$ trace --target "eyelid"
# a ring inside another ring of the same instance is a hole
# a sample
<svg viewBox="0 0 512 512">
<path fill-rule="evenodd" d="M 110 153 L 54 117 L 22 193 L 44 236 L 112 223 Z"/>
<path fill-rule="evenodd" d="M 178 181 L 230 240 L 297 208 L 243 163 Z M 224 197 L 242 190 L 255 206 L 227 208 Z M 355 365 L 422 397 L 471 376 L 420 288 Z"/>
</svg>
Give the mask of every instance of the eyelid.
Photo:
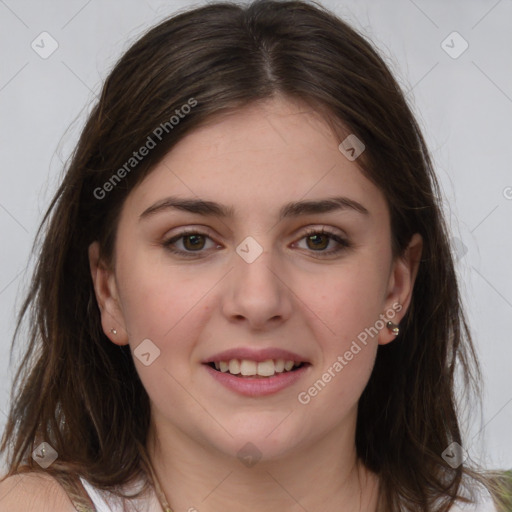
<svg viewBox="0 0 512 512">
<path fill-rule="evenodd" d="M 338 245 L 336 248 L 328 251 L 316 251 L 312 250 L 307 252 L 318 253 L 321 258 L 325 258 L 336 255 L 342 251 L 353 247 L 352 243 L 345 234 L 342 234 L 329 227 L 324 226 L 320 228 L 315 227 L 313 228 L 307 228 L 307 231 L 302 234 L 296 243 L 301 241 L 309 236 L 316 235 L 327 235 L 331 241 L 335 241 Z"/>
<path fill-rule="evenodd" d="M 172 248 L 172 245 L 181 239 L 188 236 L 197 235 L 209 239 L 213 242 L 218 245 L 212 236 L 210 230 L 207 228 L 202 227 L 198 228 L 185 228 L 177 233 L 169 237 L 165 238 L 162 244 L 167 250 L 173 253 L 187 257 L 205 257 L 201 255 L 206 254 L 206 250 L 194 251 L 186 251 Z"/>
</svg>

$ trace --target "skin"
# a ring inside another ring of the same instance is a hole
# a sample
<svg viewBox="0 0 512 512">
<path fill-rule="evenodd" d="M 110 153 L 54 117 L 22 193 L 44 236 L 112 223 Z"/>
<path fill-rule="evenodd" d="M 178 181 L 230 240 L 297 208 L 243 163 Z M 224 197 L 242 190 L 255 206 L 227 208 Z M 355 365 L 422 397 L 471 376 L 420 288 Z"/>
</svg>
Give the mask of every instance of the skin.
<svg viewBox="0 0 512 512">
<path fill-rule="evenodd" d="M 308 106 L 278 96 L 220 117 L 184 137 L 126 199 L 119 221 L 113 266 L 100 260 L 97 242 L 90 246 L 91 271 L 105 333 L 117 345 L 129 344 L 133 352 L 143 339 L 150 339 L 161 352 L 149 367 L 134 357 L 135 365 L 151 402 L 151 425 L 147 446 L 157 474 L 173 510 L 228 511 L 254 511 L 269 510 L 327 512 L 338 510 L 375 510 L 378 478 L 357 461 L 355 446 L 356 406 L 371 374 L 378 345 L 392 342 L 395 336 L 384 326 L 307 405 L 299 403 L 297 393 L 308 390 L 366 328 L 374 326 L 380 315 L 399 303 L 402 307 L 392 321 L 399 323 L 409 304 L 421 252 L 421 237 L 416 234 L 402 257 L 392 257 L 389 211 L 383 194 L 337 148 L 341 139 L 332 132 L 322 118 Z M 217 384 L 200 361 L 230 347 L 278 347 L 296 352 L 312 363 L 305 375 L 295 384 L 271 396 L 248 398 Z M 235 209 L 233 218 L 215 218 L 167 208 L 140 220 L 143 211 L 170 195 L 215 201 Z M 349 209 L 277 220 L 278 211 L 286 202 L 316 200 L 342 195 L 365 206 L 368 215 Z M 195 256 L 190 258 L 171 253 L 164 243 L 185 228 L 194 228 L 211 238 L 179 239 L 173 246 Z M 263 247 L 263 254 L 249 264 L 235 252 L 238 245 L 250 235 Z M 255 445 L 263 457 L 255 466 L 245 467 L 236 454 L 248 441 Z M 319 230 L 323 227 L 351 242 L 348 249 L 324 237 L 308 242 L 306 228 Z M 321 257 L 339 246 L 341 251 Z"/>
</svg>

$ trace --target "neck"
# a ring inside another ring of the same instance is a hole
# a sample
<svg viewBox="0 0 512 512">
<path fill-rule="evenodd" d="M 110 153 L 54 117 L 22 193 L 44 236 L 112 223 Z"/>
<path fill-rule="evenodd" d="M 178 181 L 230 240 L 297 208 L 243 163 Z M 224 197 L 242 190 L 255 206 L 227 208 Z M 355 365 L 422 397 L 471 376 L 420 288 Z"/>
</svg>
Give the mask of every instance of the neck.
<svg viewBox="0 0 512 512">
<path fill-rule="evenodd" d="M 310 446 L 297 448 L 293 453 L 267 460 L 263 459 L 253 464 L 200 445 L 183 433 L 168 425 L 157 432 L 152 422 L 149 434 L 147 448 L 156 474 L 167 500 L 174 511 L 211 512 L 222 510 L 226 512 L 254 512 L 268 509 L 290 512 L 332 512 L 342 510 L 373 512 L 377 508 L 378 477 L 365 468 L 357 458 L 354 442 L 342 450 L 333 450 L 333 446 L 340 445 L 340 432 L 334 432 Z"/>
</svg>

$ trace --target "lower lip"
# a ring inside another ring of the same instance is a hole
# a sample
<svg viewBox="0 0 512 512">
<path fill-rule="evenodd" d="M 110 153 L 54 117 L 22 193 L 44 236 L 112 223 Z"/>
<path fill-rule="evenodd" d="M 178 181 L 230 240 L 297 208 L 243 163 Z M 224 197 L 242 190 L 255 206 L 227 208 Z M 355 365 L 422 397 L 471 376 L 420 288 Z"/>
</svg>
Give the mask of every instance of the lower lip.
<svg viewBox="0 0 512 512">
<path fill-rule="evenodd" d="M 305 365 L 293 371 L 276 374 L 270 377 L 257 377 L 253 378 L 249 377 L 238 377 L 231 374 L 218 371 L 206 364 L 205 366 L 210 375 L 227 388 L 240 394 L 247 396 L 262 396 L 276 393 L 297 382 L 308 370 L 311 365 Z"/>
</svg>

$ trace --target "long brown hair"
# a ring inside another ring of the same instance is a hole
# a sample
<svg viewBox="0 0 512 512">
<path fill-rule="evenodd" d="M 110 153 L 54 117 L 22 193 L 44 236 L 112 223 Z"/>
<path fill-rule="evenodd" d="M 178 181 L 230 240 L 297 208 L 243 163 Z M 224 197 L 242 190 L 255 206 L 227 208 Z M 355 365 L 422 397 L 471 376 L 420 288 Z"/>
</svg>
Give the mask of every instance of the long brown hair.
<svg viewBox="0 0 512 512">
<path fill-rule="evenodd" d="M 149 473 L 145 446 L 150 416 L 149 399 L 135 369 L 129 346 L 114 345 L 103 333 L 89 269 L 87 246 L 99 240 L 102 256 L 111 262 L 118 216 L 127 196 L 155 165 L 183 136 L 214 116 L 278 94 L 303 101 L 320 111 L 344 134 L 353 133 L 367 146 L 358 161 L 365 175 L 382 190 L 390 208 L 393 252 L 398 258 L 415 232 L 423 236 L 423 253 L 410 307 L 401 324 L 401 333 L 393 343 L 379 347 L 374 370 L 359 402 L 356 438 L 358 457 L 381 478 L 381 510 L 446 511 L 461 494 L 464 474 L 486 485 L 486 477 L 463 464 L 453 468 L 440 456 L 451 442 L 462 443 L 455 393 L 455 371 L 459 367 L 466 387 L 475 391 L 481 376 L 461 304 L 448 237 L 439 202 L 440 191 L 424 139 L 399 86 L 373 46 L 344 22 L 315 2 L 262 0 L 243 6 L 230 3 L 216 3 L 178 14 L 153 27 L 124 54 L 106 80 L 99 100 L 92 110 L 60 186 L 38 230 L 38 258 L 33 280 L 19 317 L 13 343 L 20 336 L 23 319 L 29 319 L 28 344 L 13 384 L 11 408 L 0 451 L 9 450 L 9 474 L 41 470 L 30 455 L 40 441 L 49 442 L 59 457 L 46 471 L 52 474 L 75 472 L 101 488 L 112 489 Z M 132 161 L 134 151 L 148 144 L 148 136 L 156 143 L 142 160 Z M 190 106 L 178 122 L 172 119 L 185 104 Z"/>
</svg>

